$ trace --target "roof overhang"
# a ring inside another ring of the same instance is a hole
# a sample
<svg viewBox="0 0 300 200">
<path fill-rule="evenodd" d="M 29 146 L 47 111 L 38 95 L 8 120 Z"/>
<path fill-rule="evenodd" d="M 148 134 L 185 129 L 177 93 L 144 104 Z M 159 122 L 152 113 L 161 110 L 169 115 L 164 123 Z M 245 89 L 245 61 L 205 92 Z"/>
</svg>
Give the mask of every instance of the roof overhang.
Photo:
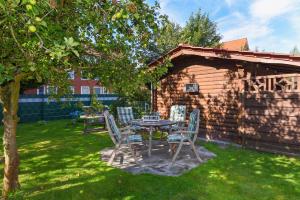
<svg viewBox="0 0 300 200">
<path fill-rule="evenodd" d="M 243 51 L 239 51 L 220 49 L 211 48 L 195 47 L 187 45 L 179 45 L 178 47 L 172 50 L 166 54 L 154 61 L 149 64 L 150 67 L 155 66 L 162 62 L 167 56 L 172 60 L 179 57 L 184 56 L 198 56 L 206 58 L 215 58 L 227 60 L 243 61 L 248 62 L 257 63 L 261 63 L 279 65 L 286 65 L 294 67 L 300 68 L 300 56 L 293 56 L 286 54 L 280 54 L 260 52 Z"/>
</svg>

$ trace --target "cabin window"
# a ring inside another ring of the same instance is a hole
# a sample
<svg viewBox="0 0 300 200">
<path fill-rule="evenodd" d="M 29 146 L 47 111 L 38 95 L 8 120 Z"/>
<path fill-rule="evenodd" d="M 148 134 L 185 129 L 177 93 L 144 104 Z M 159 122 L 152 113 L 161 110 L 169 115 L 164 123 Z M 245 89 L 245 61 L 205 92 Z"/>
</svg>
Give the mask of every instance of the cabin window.
<svg viewBox="0 0 300 200">
<path fill-rule="evenodd" d="M 299 87 L 298 89 L 299 75 L 297 74 L 284 74 L 282 75 L 272 75 L 255 77 L 245 80 L 244 85 L 245 91 L 252 92 L 275 91 L 288 91 L 292 92 L 294 91 L 298 91 Z"/>
<path fill-rule="evenodd" d="M 185 84 L 184 89 L 183 89 L 185 93 L 198 93 L 199 91 L 199 85 L 196 83 L 188 83 L 190 84 Z"/>
</svg>

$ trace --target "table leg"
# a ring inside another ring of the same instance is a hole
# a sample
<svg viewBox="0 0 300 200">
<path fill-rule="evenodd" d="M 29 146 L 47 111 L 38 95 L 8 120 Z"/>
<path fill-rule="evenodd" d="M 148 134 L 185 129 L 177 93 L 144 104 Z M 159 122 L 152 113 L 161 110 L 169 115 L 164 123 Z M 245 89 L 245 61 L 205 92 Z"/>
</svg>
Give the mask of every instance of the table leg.
<svg viewBox="0 0 300 200">
<path fill-rule="evenodd" d="M 86 134 L 87 128 L 87 122 L 85 118 L 84 123 L 84 127 L 83 134 Z"/>
<path fill-rule="evenodd" d="M 153 129 L 154 128 L 150 127 L 149 140 L 148 156 L 150 157 L 151 156 L 152 146 L 152 135 Z"/>
</svg>

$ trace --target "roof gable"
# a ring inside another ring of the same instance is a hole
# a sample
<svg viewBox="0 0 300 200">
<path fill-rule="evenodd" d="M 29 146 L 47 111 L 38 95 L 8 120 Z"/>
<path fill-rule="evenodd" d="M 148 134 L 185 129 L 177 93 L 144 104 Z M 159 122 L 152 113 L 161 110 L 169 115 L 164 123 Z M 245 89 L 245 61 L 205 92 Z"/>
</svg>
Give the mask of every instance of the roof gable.
<svg viewBox="0 0 300 200">
<path fill-rule="evenodd" d="M 230 41 L 223 42 L 220 47 L 220 48 L 228 50 L 232 50 L 241 51 L 249 50 L 249 47 L 247 38 L 241 38 L 243 39 L 239 39 Z"/>
</svg>

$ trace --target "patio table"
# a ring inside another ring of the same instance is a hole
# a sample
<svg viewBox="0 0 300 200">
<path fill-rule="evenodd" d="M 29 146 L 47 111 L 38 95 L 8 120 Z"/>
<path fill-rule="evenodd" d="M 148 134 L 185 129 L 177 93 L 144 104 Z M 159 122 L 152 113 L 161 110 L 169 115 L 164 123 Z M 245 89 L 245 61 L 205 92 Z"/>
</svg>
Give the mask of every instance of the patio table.
<svg viewBox="0 0 300 200">
<path fill-rule="evenodd" d="M 132 123 L 134 125 L 136 125 L 147 128 L 149 131 L 149 141 L 148 156 L 151 156 L 152 148 L 152 139 L 153 131 L 156 128 L 164 126 L 170 126 L 168 127 L 172 128 L 170 127 L 178 122 L 167 120 L 151 121 L 133 120 Z"/>
<path fill-rule="evenodd" d="M 104 130 L 105 130 L 105 121 L 104 115 L 100 114 L 101 115 L 81 115 L 80 118 L 84 120 L 84 129 L 83 134 L 85 134 L 89 132 Z M 92 127 L 89 128 L 89 126 L 93 126 L 94 125 L 103 125 L 104 127 L 104 128 L 100 128 Z"/>
</svg>

